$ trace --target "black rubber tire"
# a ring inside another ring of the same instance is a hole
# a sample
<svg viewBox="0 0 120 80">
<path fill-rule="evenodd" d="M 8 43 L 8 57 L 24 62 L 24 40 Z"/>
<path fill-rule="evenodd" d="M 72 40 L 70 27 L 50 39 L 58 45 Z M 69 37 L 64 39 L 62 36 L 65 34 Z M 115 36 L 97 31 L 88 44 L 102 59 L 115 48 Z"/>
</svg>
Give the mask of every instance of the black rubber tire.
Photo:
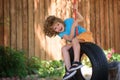
<svg viewBox="0 0 120 80">
<path fill-rule="evenodd" d="M 80 43 L 81 47 L 81 52 L 80 61 L 81 59 L 81 58 L 83 55 L 84 54 L 88 57 L 92 65 L 92 75 L 90 80 L 108 80 L 108 63 L 105 55 L 103 51 L 100 47 L 93 43 L 86 42 L 84 43 Z M 76 75 L 68 80 L 84 80 L 86 79 L 82 76 L 81 71 L 82 70 L 78 70 Z M 71 65 L 74 59 L 74 53 L 72 48 L 69 50 L 70 53 Z"/>
</svg>

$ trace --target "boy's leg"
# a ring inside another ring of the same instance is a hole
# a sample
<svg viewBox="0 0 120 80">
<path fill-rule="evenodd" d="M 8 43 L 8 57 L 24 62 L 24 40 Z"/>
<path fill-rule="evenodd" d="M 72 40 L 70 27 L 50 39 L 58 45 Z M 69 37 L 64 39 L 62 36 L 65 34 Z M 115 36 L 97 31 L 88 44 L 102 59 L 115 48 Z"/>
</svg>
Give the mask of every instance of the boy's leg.
<svg viewBox="0 0 120 80">
<path fill-rule="evenodd" d="M 63 46 L 61 50 L 62 50 L 62 54 L 65 65 L 68 71 L 70 69 L 71 65 L 70 60 L 70 56 L 68 50 L 73 46 L 70 44 L 66 44 L 68 45 Z"/>
<path fill-rule="evenodd" d="M 79 62 L 80 52 L 80 47 L 79 40 L 76 38 L 75 37 L 72 41 L 72 44 L 74 52 L 74 60 L 75 62 Z"/>
<path fill-rule="evenodd" d="M 64 46 L 63 45 L 62 49 L 63 61 L 64 59 L 65 65 L 67 70 L 64 76 L 63 75 L 63 80 L 67 80 L 66 79 L 70 78 L 75 75 L 77 71 L 69 71 L 69 70 L 71 66 L 70 58 L 69 49 L 73 46 L 70 44 L 68 44 Z"/>
<path fill-rule="evenodd" d="M 79 40 L 76 38 L 75 37 L 72 41 L 72 45 L 74 53 L 74 61 L 71 68 L 70 67 L 70 71 L 72 71 L 78 69 L 82 67 L 81 63 L 79 62 L 80 52 L 80 47 Z"/>
</svg>

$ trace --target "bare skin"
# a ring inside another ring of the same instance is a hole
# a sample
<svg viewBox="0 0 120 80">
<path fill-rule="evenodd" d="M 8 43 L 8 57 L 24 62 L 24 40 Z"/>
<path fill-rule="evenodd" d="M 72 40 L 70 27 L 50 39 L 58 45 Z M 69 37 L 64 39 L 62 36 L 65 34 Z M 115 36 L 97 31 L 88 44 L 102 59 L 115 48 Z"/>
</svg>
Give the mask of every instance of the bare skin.
<svg viewBox="0 0 120 80">
<path fill-rule="evenodd" d="M 74 53 L 74 61 L 75 61 L 79 62 L 80 50 L 80 45 L 78 44 L 79 42 L 77 38 L 73 38 L 72 42 L 70 43 L 72 44 L 66 44 L 66 45 L 62 47 L 62 51 L 63 59 L 65 63 L 67 70 L 69 70 L 71 66 L 70 60 L 70 56 L 68 50 L 72 47 L 73 47 Z"/>
</svg>

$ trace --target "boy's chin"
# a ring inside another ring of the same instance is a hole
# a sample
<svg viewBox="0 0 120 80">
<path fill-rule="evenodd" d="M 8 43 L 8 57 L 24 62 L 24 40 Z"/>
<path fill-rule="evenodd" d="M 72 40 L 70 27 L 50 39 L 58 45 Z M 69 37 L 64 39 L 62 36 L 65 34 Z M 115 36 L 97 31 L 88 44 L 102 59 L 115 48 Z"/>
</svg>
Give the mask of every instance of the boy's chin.
<svg viewBox="0 0 120 80">
<path fill-rule="evenodd" d="M 61 32 L 65 31 L 63 30 L 59 31 Z"/>
<path fill-rule="evenodd" d="M 63 29 L 60 31 L 63 32 L 65 30 Z"/>
</svg>

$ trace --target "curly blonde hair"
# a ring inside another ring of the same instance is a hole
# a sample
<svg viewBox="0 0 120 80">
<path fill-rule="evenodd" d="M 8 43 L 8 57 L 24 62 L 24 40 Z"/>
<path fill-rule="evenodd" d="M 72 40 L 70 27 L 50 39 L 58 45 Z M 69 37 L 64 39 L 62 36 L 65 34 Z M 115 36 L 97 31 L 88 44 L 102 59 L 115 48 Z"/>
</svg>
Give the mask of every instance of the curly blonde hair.
<svg viewBox="0 0 120 80">
<path fill-rule="evenodd" d="M 52 27 L 55 23 L 59 22 L 63 24 L 64 25 L 65 25 L 63 20 L 54 16 L 50 16 L 46 18 L 48 19 L 45 20 L 44 26 L 44 30 L 45 34 L 46 35 L 50 37 L 51 37 L 55 36 L 59 33 L 55 31 L 54 30 Z"/>
</svg>

